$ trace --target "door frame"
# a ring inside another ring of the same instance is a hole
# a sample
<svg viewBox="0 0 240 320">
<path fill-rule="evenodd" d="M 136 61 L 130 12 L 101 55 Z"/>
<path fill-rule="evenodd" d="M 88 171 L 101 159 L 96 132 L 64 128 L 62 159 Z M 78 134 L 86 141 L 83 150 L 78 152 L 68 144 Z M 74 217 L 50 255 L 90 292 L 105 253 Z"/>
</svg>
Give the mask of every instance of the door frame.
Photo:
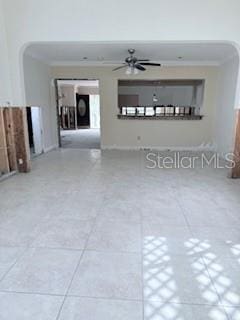
<svg viewBox="0 0 240 320">
<path fill-rule="evenodd" d="M 42 112 L 42 108 L 38 106 L 31 106 L 31 113 L 32 125 L 33 135 L 34 153 L 35 155 L 39 155 L 43 153 L 44 151 L 44 142 L 43 129 Z M 37 114 L 37 121 L 38 119 L 36 126 L 33 120 L 34 113 L 35 114 Z M 38 146 L 38 150 L 37 151 L 36 146 Z"/>
<path fill-rule="evenodd" d="M 100 89 L 100 79 L 92 78 L 55 78 L 54 81 L 55 92 L 56 110 L 57 124 L 58 142 L 58 147 L 60 148 L 62 147 L 61 136 L 60 120 L 59 113 L 59 106 L 58 87 L 59 89 L 58 81 L 98 81 L 98 86 Z M 99 91 L 100 107 L 100 149 L 101 147 L 101 95 Z"/>
</svg>

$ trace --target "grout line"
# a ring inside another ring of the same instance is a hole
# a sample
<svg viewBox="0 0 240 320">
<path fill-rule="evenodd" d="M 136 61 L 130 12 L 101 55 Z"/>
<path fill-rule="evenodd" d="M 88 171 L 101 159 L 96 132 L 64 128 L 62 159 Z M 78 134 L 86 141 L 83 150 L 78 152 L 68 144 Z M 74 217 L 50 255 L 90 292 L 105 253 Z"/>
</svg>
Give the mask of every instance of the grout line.
<svg viewBox="0 0 240 320">
<path fill-rule="evenodd" d="M 91 252 L 110 253 L 120 253 L 127 254 L 131 255 L 131 254 L 135 255 L 139 255 L 141 254 L 141 250 L 137 251 L 133 251 L 117 250 L 111 250 L 93 249 L 85 249 L 84 247 L 80 249 L 78 248 L 61 247 L 56 247 L 38 246 L 29 246 L 31 247 L 26 247 L 26 249 L 30 249 L 55 250 L 64 251 L 83 252 Z M 91 233 L 87 234 L 90 235 L 90 234 Z"/>
<path fill-rule="evenodd" d="M 71 278 L 70 282 L 66 291 L 61 305 L 59 309 L 58 313 L 56 317 L 56 320 L 58 320 L 60 316 L 65 302 L 67 298 L 67 295 L 69 291 L 72 284 L 74 278 L 79 266 L 83 256 L 83 252 L 82 252 L 79 259 L 75 269 Z"/>
<path fill-rule="evenodd" d="M 204 256 L 202 256 L 201 260 L 202 260 L 209 278 L 212 285 L 215 291 L 216 296 L 217 295 L 219 302 L 219 304 L 218 305 L 223 308 L 225 314 L 228 320 L 231 320 L 228 315 L 225 309 L 225 308 L 229 307 L 233 307 L 231 306 L 227 306 L 222 303 L 222 299 L 217 290 L 213 280 L 210 274 L 208 265 L 207 264 L 205 261 Z"/>
<path fill-rule="evenodd" d="M 214 306 L 218 307 L 235 308 L 239 309 L 240 306 L 225 305 L 219 304 L 201 303 L 175 302 L 167 300 L 161 300 L 153 299 L 155 300 L 147 299 L 144 300 L 140 299 L 121 298 L 119 297 L 107 297 L 89 296 L 72 294 L 65 296 L 67 295 L 49 293 L 35 292 L 29 292 L 4 290 L 0 290 L 0 293 L 13 294 L 33 295 L 48 296 L 54 297 L 73 298 L 81 298 L 101 300 L 121 301 L 138 302 L 148 302 L 146 301 L 153 302 L 158 302 L 162 304 L 186 305 L 207 306 Z"/>
<path fill-rule="evenodd" d="M 26 249 L 24 250 L 23 251 L 16 260 L 4 274 L 0 279 L 0 285 L 1 283 L 10 272 L 15 266 L 19 261 L 21 259 L 22 259 L 27 252 L 29 248 L 27 247 L 23 247 Z"/>
<path fill-rule="evenodd" d="M 81 295 L 71 294 L 66 297 L 73 298 L 84 298 L 89 299 L 106 300 L 111 300 L 115 301 L 116 300 L 121 301 L 138 302 L 142 302 L 142 300 L 140 299 L 120 298 L 122 297 L 105 297 L 91 296 Z"/>
<path fill-rule="evenodd" d="M 190 305 L 197 306 L 206 306 L 204 307 L 208 306 L 211 307 L 215 306 L 216 307 L 223 308 L 223 306 L 218 304 L 203 303 L 189 302 L 190 303 L 186 302 L 176 302 L 165 300 L 166 301 L 160 300 L 154 300 L 148 299 L 143 301 L 147 302 L 145 301 L 152 302 L 158 302 L 162 304 L 166 304 L 181 305 L 188 305 L 192 306 Z"/>
<path fill-rule="evenodd" d="M 63 302 L 60 308 L 57 316 L 56 319 L 57 320 L 59 319 L 65 302 L 67 298 L 68 294 L 73 282 L 75 276 L 82 260 L 84 255 L 86 251 L 87 246 L 91 235 L 96 225 L 96 222 L 101 210 L 104 200 L 104 196 L 98 209 L 97 212 L 96 216 L 92 219 L 93 223 L 90 231 L 85 242 L 85 244 L 79 260 L 76 267 L 71 279 L 68 287 L 66 291 L 65 296 L 63 300 Z M 90 175 L 97 163 L 97 158 L 92 166 L 87 180 L 89 179 Z"/>
<path fill-rule="evenodd" d="M 179 200 L 179 199 L 177 196 L 175 200 L 176 201 L 180 209 L 184 219 L 187 227 L 190 233 L 192 234 L 190 225 L 187 218 L 185 209 L 184 207 Z"/>
<path fill-rule="evenodd" d="M 143 229 L 143 225 L 141 222 L 141 277 L 142 293 L 142 319 L 144 319 L 145 312 L 144 299 L 144 251 L 143 253 L 144 249 L 144 244 Z"/>
<path fill-rule="evenodd" d="M 36 295 L 47 296 L 60 297 L 64 297 L 64 295 L 60 294 L 47 293 L 39 292 L 30 292 L 30 291 L 28 292 L 24 291 L 8 290 L 1 290 L 0 288 L 0 293 L 18 294 L 31 295 Z"/>
<path fill-rule="evenodd" d="M 84 250 L 82 247 L 82 249 L 78 248 L 62 247 L 55 247 L 39 246 L 29 246 L 28 249 L 33 249 L 52 250 L 67 251 L 80 252 Z"/>
<path fill-rule="evenodd" d="M 143 225 L 143 215 L 142 208 L 139 208 L 140 212 L 141 222 L 140 226 L 141 240 L 141 276 L 142 294 L 142 319 L 144 320 L 145 313 L 144 294 L 144 244 Z M 143 156 L 142 158 L 142 153 L 140 150 L 140 157 L 139 162 L 140 160 L 139 172 L 140 180 L 138 188 L 139 188 L 139 193 L 140 193 L 142 177 L 142 162 Z"/>
<path fill-rule="evenodd" d="M 73 282 L 75 276 L 79 267 L 85 252 L 91 233 L 92 234 L 97 217 L 99 215 L 100 209 L 99 207 L 97 211 L 98 213 L 94 219 L 93 220 L 93 224 L 91 229 L 87 237 L 87 239 L 85 243 L 84 249 L 83 249 L 79 259 L 76 267 L 72 276 L 69 284 L 67 289 L 62 303 L 60 307 L 59 311 L 57 315 L 56 320 L 59 320 L 64 304 L 67 298 L 68 294 Z M 88 177 L 87 181 L 88 180 L 90 175 L 93 170 L 94 166 L 95 166 L 97 161 L 95 161 L 91 168 Z"/>
</svg>

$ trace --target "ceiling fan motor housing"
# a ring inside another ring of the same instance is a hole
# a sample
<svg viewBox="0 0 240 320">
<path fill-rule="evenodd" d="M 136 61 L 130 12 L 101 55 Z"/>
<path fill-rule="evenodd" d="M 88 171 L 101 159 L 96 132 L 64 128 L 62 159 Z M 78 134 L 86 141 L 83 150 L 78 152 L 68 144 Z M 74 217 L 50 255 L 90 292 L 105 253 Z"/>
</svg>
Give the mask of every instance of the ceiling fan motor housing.
<svg viewBox="0 0 240 320">
<path fill-rule="evenodd" d="M 132 70 L 136 69 L 141 71 L 145 71 L 146 70 L 144 66 L 161 66 L 161 64 L 152 62 L 148 59 L 138 59 L 138 58 L 134 56 L 135 50 L 136 49 L 128 49 L 130 56 L 125 59 L 125 63 L 123 63 L 123 65 L 112 70 L 115 71 L 126 67 L 130 67 Z"/>
<path fill-rule="evenodd" d="M 135 64 L 137 62 L 137 58 L 136 57 L 130 56 L 131 57 L 127 57 L 125 60 L 126 63 L 131 64 Z"/>
</svg>

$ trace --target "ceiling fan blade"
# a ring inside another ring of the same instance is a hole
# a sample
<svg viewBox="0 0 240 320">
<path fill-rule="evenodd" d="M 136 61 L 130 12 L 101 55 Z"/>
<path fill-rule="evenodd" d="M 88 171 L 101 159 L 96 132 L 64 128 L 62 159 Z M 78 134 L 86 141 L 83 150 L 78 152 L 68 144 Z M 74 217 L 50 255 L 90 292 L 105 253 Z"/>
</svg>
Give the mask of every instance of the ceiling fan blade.
<svg viewBox="0 0 240 320">
<path fill-rule="evenodd" d="M 147 59 L 137 59 L 137 61 L 142 62 L 146 61 L 146 62 L 151 60 Z"/>
<path fill-rule="evenodd" d="M 141 71 L 145 71 L 146 70 L 141 64 L 137 63 L 134 64 L 134 68 L 135 68 Z"/>
<path fill-rule="evenodd" d="M 159 66 L 160 68 L 161 64 L 157 63 L 148 62 L 144 62 L 140 64 L 143 64 L 141 65 L 152 66 Z"/>
<path fill-rule="evenodd" d="M 103 64 L 110 64 L 112 65 L 121 64 L 122 66 L 123 62 L 121 61 L 104 61 Z"/>
<path fill-rule="evenodd" d="M 120 69 L 124 68 L 128 65 L 126 64 L 123 65 L 115 68 L 111 71 L 116 71 Z"/>
</svg>

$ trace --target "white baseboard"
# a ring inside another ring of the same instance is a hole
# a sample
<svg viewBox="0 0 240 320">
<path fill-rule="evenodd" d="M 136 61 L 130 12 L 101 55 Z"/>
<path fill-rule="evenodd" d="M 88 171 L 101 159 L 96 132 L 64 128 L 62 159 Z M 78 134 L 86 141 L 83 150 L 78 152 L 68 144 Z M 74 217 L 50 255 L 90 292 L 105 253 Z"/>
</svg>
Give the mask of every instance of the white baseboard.
<svg viewBox="0 0 240 320">
<path fill-rule="evenodd" d="M 58 145 L 54 145 L 47 147 L 43 149 L 44 154 L 45 153 L 49 152 L 58 148 Z"/>
<path fill-rule="evenodd" d="M 171 147 L 165 146 L 164 147 L 158 146 L 118 146 L 114 145 L 112 146 L 102 146 L 101 149 L 104 150 L 116 150 L 135 151 L 145 150 L 148 151 L 214 151 L 215 149 L 216 148 L 212 145 L 208 145 L 192 146 L 188 147 L 184 146 L 178 147 L 169 146 Z"/>
<path fill-rule="evenodd" d="M 0 176 L 0 182 L 7 179 L 12 176 L 16 174 L 18 172 L 16 171 L 12 171 L 12 172 L 4 174 Z"/>
</svg>

